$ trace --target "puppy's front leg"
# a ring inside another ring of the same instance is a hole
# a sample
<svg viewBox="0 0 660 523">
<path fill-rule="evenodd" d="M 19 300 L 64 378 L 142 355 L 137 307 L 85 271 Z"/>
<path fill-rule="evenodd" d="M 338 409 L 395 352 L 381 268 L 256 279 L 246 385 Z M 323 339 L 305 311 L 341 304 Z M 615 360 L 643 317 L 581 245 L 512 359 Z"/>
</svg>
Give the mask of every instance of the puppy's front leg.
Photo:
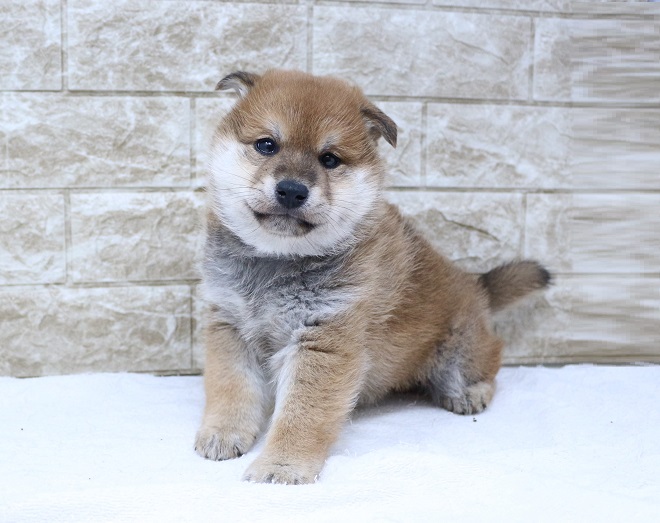
<svg viewBox="0 0 660 523">
<path fill-rule="evenodd" d="M 315 335 L 305 336 L 296 344 L 283 349 L 276 357 L 280 365 L 277 384 L 276 405 L 272 424 L 268 433 L 264 450 L 246 471 L 244 479 L 255 482 L 294 484 L 310 483 L 315 481 L 325 461 L 330 446 L 336 439 L 344 421 L 354 405 L 361 384 L 364 367 L 362 347 L 351 344 L 351 340 L 341 335 L 341 330 L 312 328 L 317 331 Z"/>
<path fill-rule="evenodd" d="M 196 437 L 195 450 L 203 457 L 214 460 L 221 460 L 238 457 L 248 451 L 254 442 L 265 421 L 267 403 L 265 379 L 255 356 L 238 336 L 234 329 L 229 325 L 220 323 L 210 323 L 205 332 L 206 357 L 204 377 L 206 398 L 206 404 L 202 423 Z"/>
</svg>

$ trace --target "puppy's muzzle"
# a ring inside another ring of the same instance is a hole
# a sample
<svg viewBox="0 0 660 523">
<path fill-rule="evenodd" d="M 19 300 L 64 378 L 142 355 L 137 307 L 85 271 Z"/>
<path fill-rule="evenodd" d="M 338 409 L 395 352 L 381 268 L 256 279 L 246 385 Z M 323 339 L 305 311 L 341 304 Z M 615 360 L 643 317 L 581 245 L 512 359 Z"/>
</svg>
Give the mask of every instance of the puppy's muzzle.
<svg viewBox="0 0 660 523">
<path fill-rule="evenodd" d="M 277 201 L 280 205 L 287 209 L 292 209 L 300 207 L 304 204 L 307 199 L 309 192 L 308 188 L 302 183 L 292 180 L 283 180 L 278 182 L 275 189 L 275 193 Z"/>
</svg>

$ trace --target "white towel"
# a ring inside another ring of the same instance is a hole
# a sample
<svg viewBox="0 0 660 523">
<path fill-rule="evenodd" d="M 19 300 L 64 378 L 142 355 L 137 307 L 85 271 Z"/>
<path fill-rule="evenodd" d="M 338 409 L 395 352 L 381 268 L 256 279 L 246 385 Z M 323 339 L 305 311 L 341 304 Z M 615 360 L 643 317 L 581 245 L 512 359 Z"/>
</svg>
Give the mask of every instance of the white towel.
<svg viewBox="0 0 660 523">
<path fill-rule="evenodd" d="M 584 366 L 559 368 L 503 368 L 498 378 L 498 390 L 488 411 L 476 416 L 457 416 L 410 396 L 397 396 L 377 407 L 357 410 L 334 447 L 317 484 L 294 486 L 249 484 L 239 480 L 261 445 L 238 460 L 211 462 L 199 458 L 191 448 L 204 401 L 201 377 L 158 377 L 128 374 L 99 374 L 27 379 L 0 378 L 0 522 L 194 521 L 300 522 L 539 521 L 657 521 L 660 509 L 660 366 L 630 367 Z"/>
</svg>

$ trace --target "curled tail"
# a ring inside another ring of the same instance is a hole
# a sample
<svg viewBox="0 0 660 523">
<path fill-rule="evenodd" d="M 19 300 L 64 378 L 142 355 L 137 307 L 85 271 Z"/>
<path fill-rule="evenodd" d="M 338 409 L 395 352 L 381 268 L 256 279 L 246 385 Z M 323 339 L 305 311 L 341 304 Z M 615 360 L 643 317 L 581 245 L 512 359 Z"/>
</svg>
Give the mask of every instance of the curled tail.
<svg viewBox="0 0 660 523">
<path fill-rule="evenodd" d="M 535 261 L 524 260 L 506 263 L 479 276 L 479 282 L 488 292 L 491 310 L 496 311 L 504 308 L 533 291 L 548 287 L 552 279 L 551 274 L 541 265 Z"/>
</svg>

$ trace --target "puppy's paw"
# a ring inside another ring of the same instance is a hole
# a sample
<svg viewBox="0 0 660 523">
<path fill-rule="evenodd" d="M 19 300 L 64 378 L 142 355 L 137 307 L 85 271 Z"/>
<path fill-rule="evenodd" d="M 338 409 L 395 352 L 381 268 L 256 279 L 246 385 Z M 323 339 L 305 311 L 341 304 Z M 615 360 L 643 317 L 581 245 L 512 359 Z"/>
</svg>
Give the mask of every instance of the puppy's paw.
<svg viewBox="0 0 660 523">
<path fill-rule="evenodd" d="M 293 485 L 314 483 L 318 479 L 318 475 L 321 467 L 313 464 L 305 463 L 289 463 L 283 460 L 265 458 L 260 456 L 249 466 L 242 478 L 247 481 L 259 483 L 271 483 Z"/>
<path fill-rule="evenodd" d="M 441 400 L 442 407 L 452 412 L 465 415 L 470 414 L 476 414 L 482 412 L 489 405 L 494 393 L 494 385 L 489 382 L 482 381 L 473 385 L 466 387 L 461 397 L 443 397 Z"/>
<path fill-rule="evenodd" d="M 246 431 L 203 425 L 198 431 L 195 442 L 195 451 L 201 456 L 207 459 L 218 461 L 239 457 L 248 451 L 256 439 L 256 435 Z"/>
</svg>

